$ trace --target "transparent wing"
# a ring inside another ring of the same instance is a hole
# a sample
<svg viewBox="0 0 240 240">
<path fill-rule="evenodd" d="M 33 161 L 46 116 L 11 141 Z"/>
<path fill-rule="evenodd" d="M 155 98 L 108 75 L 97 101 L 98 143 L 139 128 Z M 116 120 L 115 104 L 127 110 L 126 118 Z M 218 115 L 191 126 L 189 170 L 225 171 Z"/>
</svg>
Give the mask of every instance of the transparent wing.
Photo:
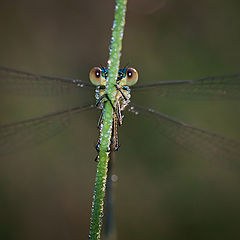
<svg viewBox="0 0 240 240">
<path fill-rule="evenodd" d="M 240 99 L 240 74 L 234 74 L 236 75 L 215 76 L 194 80 L 177 80 L 157 82 L 148 84 L 137 85 L 132 87 L 133 91 L 138 91 L 143 90 L 145 91 L 150 90 L 152 94 L 152 92 L 157 92 L 161 96 L 169 96 L 177 98 L 189 98 L 194 99 L 192 98 L 201 99 Z"/>
<path fill-rule="evenodd" d="M 20 151 L 22 147 L 28 147 L 34 145 L 47 139 L 61 132 L 68 124 L 71 119 L 78 114 L 85 111 L 95 108 L 95 105 L 90 105 L 86 106 L 80 107 L 75 107 L 53 113 L 36 118 L 26 120 L 10 124 L 0 126 L 0 155 L 8 154 L 12 152 Z"/>
<path fill-rule="evenodd" d="M 131 104 L 130 111 L 131 111 L 138 115 L 148 115 L 151 119 L 156 120 L 155 134 L 162 135 L 180 145 L 187 150 L 201 155 L 201 157 L 209 159 L 222 160 L 227 160 L 227 162 L 233 161 L 239 165 L 240 163 L 240 142 L 205 130 L 203 129 L 197 128 L 179 121 L 166 115 L 162 113 L 149 108 L 146 108 Z"/>
<path fill-rule="evenodd" d="M 92 84 L 84 81 L 75 79 L 58 77 L 54 77 L 30 73 L 12 69 L 4 67 L 0 67 L 0 92 L 4 94 L 5 93 L 12 93 L 32 95 L 58 95 L 66 93 L 72 90 L 78 90 L 83 87 L 84 89 L 89 88 L 93 89 L 94 87 Z"/>
</svg>

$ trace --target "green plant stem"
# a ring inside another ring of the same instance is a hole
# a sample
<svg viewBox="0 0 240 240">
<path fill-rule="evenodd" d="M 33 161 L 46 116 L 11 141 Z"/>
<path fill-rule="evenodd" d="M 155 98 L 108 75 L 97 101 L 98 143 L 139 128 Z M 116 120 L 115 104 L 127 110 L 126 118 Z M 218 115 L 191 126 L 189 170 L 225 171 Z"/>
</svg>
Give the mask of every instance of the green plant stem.
<svg viewBox="0 0 240 240">
<path fill-rule="evenodd" d="M 100 148 L 97 169 L 95 184 L 92 207 L 92 214 L 91 218 L 89 239 L 94 240 L 100 239 L 103 212 L 103 208 L 105 192 L 109 157 L 109 152 L 111 141 L 112 128 L 113 114 L 113 109 L 109 101 L 107 101 L 104 108 L 103 113 L 103 124 L 101 128 L 100 135 Z M 127 0 L 116 0 L 115 14 L 114 19 L 113 25 L 109 59 L 108 62 L 109 75 L 106 87 L 106 91 L 113 104 L 114 102 L 116 91 L 115 86 L 119 68 L 121 51 L 122 45 L 123 32 L 125 23 L 125 17 Z"/>
</svg>

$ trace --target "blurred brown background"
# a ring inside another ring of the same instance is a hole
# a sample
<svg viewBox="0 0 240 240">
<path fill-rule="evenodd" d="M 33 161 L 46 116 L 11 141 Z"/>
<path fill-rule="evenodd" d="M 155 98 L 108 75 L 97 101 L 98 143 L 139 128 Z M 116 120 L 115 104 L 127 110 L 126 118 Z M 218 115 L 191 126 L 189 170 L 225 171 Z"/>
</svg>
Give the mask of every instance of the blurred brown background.
<svg viewBox="0 0 240 240">
<path fill-rule="evenodd" d="M 115 172 L 120 179 L 114 185 L 115 213 L 118 239 L 228 239 L 239 238 L 240 210 L 239 165 L 207 160 L 185 152 L 167 142 L 160 136 L 155 134 L 155 126 L 147 119 L 126 114 L 123 125 L 119 131 L 121 148 L 116 155 Z M 31 148 L 26 147 L 23 151 L 1 157 L 0 168 L 0 239 L 19 240 L 87 239 L 89 224 L 91 203 L 96 165 L 94 161 L 96 154 L 94 147 L 98 133 L 96 127 L 99 112 L 84 113 L 59 135 Z M 174 79 L 195 79 L 212 75 L 239 73 L 240 39 L 240 29 L 239 0 L 206 0 L 200 1 L 178 0 L 129 0 L 121 63 L 138 68 L 141 82 L 150 82 Z M 89 69 L 100 64 L 106 65 L 113 17 L 114 1 L 105 0 L 99 1 L 48 0 L 36 1 L 1 1 L 0 16 L 0 65 L 6 66 L 30 72 L 76 78 L 88 81 Z M 239 101 L 218 101 L 164 100 L 149 92 L 137 101 L 143 105 L 155 108 L 186 122 L 239 140 L 240 129 L 239 124 L 240 118 Z M 72 106 L 83 105 L 94 101 L 94 92 L 82 93 L 78 95 L 50 96 L 43 97 L 8 95 L 1 96 L 1 124 L 29 118 Z"/>
</svg>

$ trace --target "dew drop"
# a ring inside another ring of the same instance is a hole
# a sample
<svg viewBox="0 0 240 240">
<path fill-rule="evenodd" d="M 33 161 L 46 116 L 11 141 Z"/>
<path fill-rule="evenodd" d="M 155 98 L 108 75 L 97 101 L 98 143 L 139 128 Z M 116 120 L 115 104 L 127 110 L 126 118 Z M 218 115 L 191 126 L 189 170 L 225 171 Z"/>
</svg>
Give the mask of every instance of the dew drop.
<svg viewBox="0 0 240 240">
<path fill-rule="evenodd" d="M 113 182 L 117 182 L 118 180 L 118 176 L 114 174 L 111 176 L 112 183 Z"/>
<path fill-rule="evenodd" d="M 83 86 L 84 88 L 84 84 L 82 83 L 78 83 L 77 86 L 82 88 Z"/>
</svg>

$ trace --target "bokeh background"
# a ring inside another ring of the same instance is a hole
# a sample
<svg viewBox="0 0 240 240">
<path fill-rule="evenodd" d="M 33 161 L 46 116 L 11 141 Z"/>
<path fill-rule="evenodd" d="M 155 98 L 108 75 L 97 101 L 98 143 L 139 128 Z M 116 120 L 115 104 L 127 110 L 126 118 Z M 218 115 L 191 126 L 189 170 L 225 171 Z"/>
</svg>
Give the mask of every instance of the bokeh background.
<svg viewBox="0 0 240 240">
<path fill-rule="evenodd" d="M 184 239 L 236 239 L 240 237 L 239 229 L 240 219 L 240 201 L 239 164 L 215 160 L 209 161 L 195 153 L 188 153 L 158 134 L 156 123 L 150 119 L 125 113 L 124 124 L 119 131 L 121 148 L 116 155 L 114 170 L 119 179 L 114 185 L 114 208 L 117 239 L 163 239 L 167 240 Z M 0 238 L 7 240 L 54 239 L 63 240 L 87 239 L 88 235 L 91 204 L 96 166 L 94 160 L 96 153 L 94 148 L 98 133 L 96 126 L 99 112 L 92 111 L 83 113 L 58 135 L 34 146 L 27 146 L 23 149 L 1 157 L 0 166 Z M 204 0 L 200 1 L 182 0 L 129 0 L 121 63 L 139 69 L 140 83 L 176 79 L 196 79 L 212 75 L 239 73 L 240 41 L 240 2 L 236 0 Z M 106 65 L 113 17 L 114 1 L 105 0 L 99 1 L 48 0 L 36 1 L 3 1 L 0 10 L 0 65 L 35 73 L 76 78 L 88 81 L 88 72 L 93 66 Z M 240 107 L 238 101 L 215 101 L 184 99 L 165 99 L 148 91 L 139 98 L 133 96 L 138 103 L 159 110 L 185 122 L 239 140 Z M 80 89 L 79 93 L 43 97 L 13 94 L 2 94 L 0 106 L 1 124 L 38 116 L 65 108 L 94 102 L 94 91 L 86 92 Z"/>
</svg>

